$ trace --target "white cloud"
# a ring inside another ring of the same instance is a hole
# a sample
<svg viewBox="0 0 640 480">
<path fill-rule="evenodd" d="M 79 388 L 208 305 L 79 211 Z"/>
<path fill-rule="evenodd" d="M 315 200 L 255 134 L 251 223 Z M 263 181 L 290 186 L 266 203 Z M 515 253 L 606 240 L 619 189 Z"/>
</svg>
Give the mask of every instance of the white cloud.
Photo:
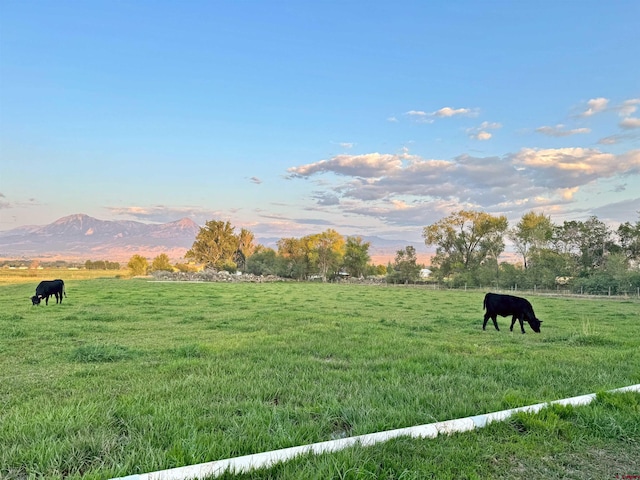
<svg viewBox="0 0 640 480">
<path fill-rule="evenodd" d="M 477 116 L 478 112 L 478 109 L 444 107 L 433 112 L 427 112 L 420 110 L 411 110 L 405 113 L 406 116 L 412 117 L 417 121 L 423 123 L 433 123 L 435 118 L 448 118 L 456 116 L 471 117 Z"/>
<path fill-rule="evenodd" d="M 513 164 L 525 167 L 537 184 L 552 188 L 570 188 L 583 185 L 602 178 L 608 178 L 621 174 L 640 174 L 640 150 L 635 150 L 619 155 L 605 153 L 595 149 L 575 148 L 561 148 L 559 149 L 523 149 L 513 157 Z"/>
<path fill-rule="evenodd" d="M 618 107 L 618 111 L 620 116 L 627 117 L 635 113 L 637 109 L 640 104 L 640 99 L 630 99 L 623 102 L 621 106 Z"/>
<path fill-rule="evenodd" d="M 492 138 L 492 134 L 486 130 L 494 129 L 498 129 L 502 127 L 501 123 L 494 122 L 490 122 L 484 121 L 477 127 L 470 128 L 466 130 L 466 131 L 470 138 L 481 141 L 485 141 Z"/>
<path fill-rule="evenodd" d="M 341 183 L 328 186 L 326 192 L 314 194 L 319 205 L 339 205 L 340 210 L 370 216 L 390 222 L 403 222 L 422 217 L 415 205 L 454 205 L 458 208 L 477 208 L 493 211 L 522 213 L 542 205 L 549 210 L 573 203 L 582 188 L 597 181 L 622 175 L 640 175 L 640 150 L 634 150 L 618 155 L 593 149 L 577 148 L 526 149 L 501 157 L 474 157 L 462 155 L 452 160 L 427 159 L 406 154 L 392 155 L 373 154 L 354 156 L 343 155 L 312 164 L 289 168 L 293 178 L 307 178 L 316 174 L 333 174 L 347 178 Z"/>
<path fill-rule="evenodd" d="M 142 221 L 148 221 L 161 223 L 173 221 L 187 217 L 202 225 L 212 218 L 225 218 L 229 214 L 226 212 L 214 211 L 197 207 L 176 207 L 159 205 L 144 207 L 135 206 L 121 207 L 104 207 L 115 216 L 123 216 Z"/>
<path fill-rule="evenodd" d="M 329 160 L 323 160 L 315 163 L 289 168 L 288 171 L 291 177 L 308 177 L 315 174 L 320 173 L 330 172 L 341 175 L 357 177 L 374 178 L 387 175 L 394 171 L 402 168 L 403 160 L 406 160 L 408 156 L 404 154 L 399 155 L 372 153 L 363 155 L 338 155 Z"/>
<path fill-rule="evenodd" d="M 481 131 L 474 135 L 470 135 L 472 136 L 470 137 L 480 141 L 484 141 L 488 140 L 492 138 L 492 134 L 488 132 L 484 131 Z"/>
<path fill-rule="evenodd" d="M 602 97 L 598 97 L 600 98 L 590 99 L 587 103 L 588 108 L 580 115 L 584 117 L 588 117 L 603 111 L 606 109 L 610 100 Z"/>
<path fill-rule="evenodd" d="M 542 134 L 555 137 L 562 137 L 574 135 L 579 134 L 583 134 L 590 133 L 592 129 L 586 128 L 578 128 L 567 130 L 565 129 L 565 125 L 559 124 L 553 127 L 551 126 L 544 126 L 536 128 L 535 131 Z"/>
<path fill-rule="evenodd" d="M 257 177 L 254 176 L 249 179 L 252 183 L 259 184 L 263 183 L 262 182 L 262 180 Z"/>
<path fill-rule="evenodd" d="M 622 120 L 619 124 L 620 127 L 624 129 L 631 129 L 640 128 L 640 118 L 631 117 L 627 117 Z"/>
<path fill-rule="evenodd" d="M 467 108 L 462 108 L 454 109 L 449 107 L 445 107 L 438 110 L 431 115 L 442 118 L 443 117 L 450 117 L 459 115 L 462 116 L 468 116 L 472 115 L 472 110 Z"/>
</svg>

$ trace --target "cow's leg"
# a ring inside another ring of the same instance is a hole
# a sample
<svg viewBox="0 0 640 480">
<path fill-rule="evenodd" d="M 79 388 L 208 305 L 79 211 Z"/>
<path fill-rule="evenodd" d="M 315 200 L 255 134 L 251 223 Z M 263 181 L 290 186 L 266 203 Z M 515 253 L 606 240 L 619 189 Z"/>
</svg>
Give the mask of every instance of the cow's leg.
<svg viewBox="0 0 640 480">
<path fill-rule="evenodd" d="M 525 334 L 525 330 L 523 324 L 524 323 L 522 318 L 519 318 L 519 322 L 521 327 L 521 330 L 522 334 Z"/>
<path fill-rule="evenodd" d="M 488 312 L 484 315 L 483 327 L 482 327 L 484 331 L 486 327 L 486 325 L 490 316 Z"/>
<path fill-rule="evenodd" d="M 48 307 L 48 301 L 49 295 L 45 296 L 45 303 Z"/>
<path fill-rule="evenodd" d="M 517 316 L 515 315 L 512 316 L 512 321 L 510 327 L 510 331 L 513 331 L 513 328 L 516 321 Z"/>
<path fill-rule="evenodd" d="M 499 330 L 499 328 L 497 322 L 497 314 L 491 317 L 495 328 L 498 332 Z"/>
</svg>

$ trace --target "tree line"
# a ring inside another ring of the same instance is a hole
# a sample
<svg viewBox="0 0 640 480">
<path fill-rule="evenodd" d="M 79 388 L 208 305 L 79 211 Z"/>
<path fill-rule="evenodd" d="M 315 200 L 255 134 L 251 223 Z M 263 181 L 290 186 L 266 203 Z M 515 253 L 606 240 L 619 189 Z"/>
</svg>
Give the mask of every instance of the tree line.
<svg viewBox="0 0 640 480">
<path fill-rule="evenodd" d="M 435 247 L 435 254 L 431 260 L 431 281 L 454 287 L 473 286 L 508 288 L 515 286 L 522 288 L 556 288 L 559 284 L 579 287 L 584 293 L 608 291 L 619 293 L 640 287 L 640 220 L 634 224 L 626 221 L 614 231 L 594 215 L 583 221 L 567 221 L 556 225 L 549 216 L 531 211 L 524 214 L 516 225 L 510 228 L 507 217 L 474 210 L 460 210 L 424 228 L 422 233 L 426 246 Z M 244 228 L 237 232 L 230 222 L 210 220 L 200 230 L 192 246 L 184 257 L 193 263 L 172 265 L 166 255 L 158 255 L 149 266 L 145 257 L 133 256 L 127 267 L 137 275 L 152 270 L 190 270 L 197 264 L 210 268 L 232 272 L 241 271 L 258 275 L 273 275 L 300 280 L 315 279 L 325 281 L 348 276 L 358 278 L 382 274 L 391 283 L 410 283 L 421 281 L 420 272 L 423 266 L 418 263 L 415 248 L 410 246 L 396 252 L 395 260 L 385 266 L 372 264 L 369 252 L 370 244 L 358 236 L 344 236 L 332 229 L 299 238 L 291 237 L 279 239 L 276 250 L 257 244 L 252 232 Z M 513 245 L 516 257 L 506 261 L 499 260 L 505 252 L 507 239 Z"/>
<path fill-rule="evenodd" d="M 507 287 L 517 285 L 523 288 L 555 288 L 559 285 L 570 285 L 586 293 L 622 293 L 640 288 L 640 220 L 635 223 L 625 222 L 614 231 L 594 215 L 583 221 L 565 221 L 561 224 L 555 224 L 548 215 L 532 212 L 525 213 L 514 227 L 510 228 L 505 216 L 496 216 L 483 212 L 460 210 L 422 229 L 426 246 L 436 246 L 436 255 L 431 259 L 435 277 L 440 281 L 456 286 L 466 285 Z M 499 256 L 505 252 L 505 239 L 511 240 L 519 259 L 514 262 L 500 261 Z"/>
<path fill-rule="evenodd" d="M 186 252 L 185 258 L 201 264 L 207 267 L 234 272 L 238 270 L 257 275 L 273 275 L 300 280 L 314 278 L 329 280 L 343 274 L 360 277 L 377 273 L 377 267 L 370 265 L 369 242 L 364 242 L 361 237 L 355 236 L 346 238 L 333 229 L 299 238 L 290 237 L 280 239 L 277 243 L 277 250 L 257 244 L 253 233 L 243 228 L 237 234 L 231 223 L 213 220 L 208 222 L 200 230 L 191 249 Z"/>
</svg>

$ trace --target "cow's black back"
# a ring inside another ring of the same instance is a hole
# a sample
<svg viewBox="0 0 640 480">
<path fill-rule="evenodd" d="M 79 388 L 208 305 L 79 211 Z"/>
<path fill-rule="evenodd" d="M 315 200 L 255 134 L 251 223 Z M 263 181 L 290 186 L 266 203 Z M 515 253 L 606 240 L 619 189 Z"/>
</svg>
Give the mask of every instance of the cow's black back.
<svg viewBox="0 0 640 480">
<path fill-rule="evenodd" d="M 54 280 L 45 280 L 40 282 L 36 288 L 35 295 L 31 297 L 32 303 L 34 305 L 39 305 L 42 299 L 45 299 L 45 304 L 48 305 L 48 300 L 50 296 L 55 296 L 56 300 L 56 303 L 62 303 L 63 295 L 66 297 L 66 293 L 63 279 L 56 279 Z"/>
<path fill-rule="evenodd" d="M 530 327 L 539 334 L 541 321 L 536 317 L 531 304 L 528 300 L 517 296 L 491 293 L 485 295 L 483 306 L 486 310 L 483 325 L 483 330 L 485 329 L 488 319 L 491 318 L 496 329 L 499 330 L 497 323 L 497 315 L 504 316 L 512 315 L 512 321 L 510 329 L 512 332 L 516 319 L 520 324 L 522 333 L 525 333 L 523 325 L 523 321 L 529 322 Z"/>
</svg>

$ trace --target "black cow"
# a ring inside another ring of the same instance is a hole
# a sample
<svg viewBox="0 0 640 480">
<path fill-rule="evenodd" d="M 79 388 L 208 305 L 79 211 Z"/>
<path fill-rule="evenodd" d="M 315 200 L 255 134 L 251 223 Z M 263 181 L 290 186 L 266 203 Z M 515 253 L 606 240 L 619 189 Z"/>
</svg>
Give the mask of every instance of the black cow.
<svg viewBox="0 0 640 480">
<path fill-rule="evenodd" d="M 510 330 L 512 331 L 517 318 L 520 324 L 522 333 L 524 334 L 523 320 L 528 322 L 534 332 L 540 333 L 540 324 L 543 322 L 535 316 L 532 306 L 529 301 L 523 298 L 509 295 L 487 293 L 484 299 L 483 308 L 487 310 L 484 316 L 483 329 L 484 331 L 489 318 L 492 318 L 496 330 L 499 330 L 496 318 L 497 315 L 504 316 L 512 315 L 512 320 Z"/>
<path fill-rule="evenodd" d="M 35 295 L 31 297 L 32 303 L 34 305 L 39 305 L 42 299 L 45 298 L 45 304 L 48 305 L 48 298 L 55 295 L 56 303 L 62 303 L 63 294 L 66 298 L 66 293 L 63 280 L 59 279 L 40 282 L 36 288 Z"/>
</svg>

